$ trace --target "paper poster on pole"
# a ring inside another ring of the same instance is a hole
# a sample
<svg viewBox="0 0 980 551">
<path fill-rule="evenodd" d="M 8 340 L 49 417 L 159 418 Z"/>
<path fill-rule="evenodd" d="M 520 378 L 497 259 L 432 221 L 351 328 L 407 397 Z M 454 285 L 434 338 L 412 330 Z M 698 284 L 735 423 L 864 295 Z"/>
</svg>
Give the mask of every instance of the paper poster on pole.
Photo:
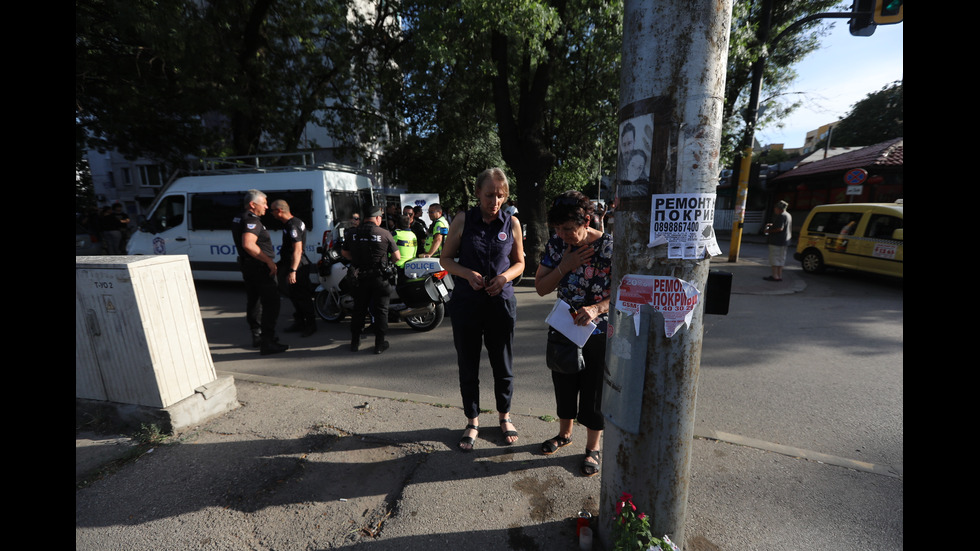
<svg viewBox="0 0 980 551">
<path fill-rule="evenodd" d="M 402 210 L 407 206 L 419 206 L 422 210 L 422 217 L 428 227 L 432 222 L 428 215 L 428 206 L 434 203 L 439 203 L 439 194 L 400 194 L 400 202 Z"/>
<path fill-rule="evenodd" d="M 699 259 L 709 256 L 721 255 L 721 251 L 717 244 L 715 233 L 713 229 L 716 195 L 712 193 L 682 193 L 680 194 L 658 194 L 652 195 L 651 223 L 648 247 L 652 247 L 663 244 L 668 244 L 668 258 L 677 259 Z"/>
<path fill-rule="evenodd" d="M 675 277 L 630 274 L 623 277 L 618 290 L 616 306 L 617 312 L 632 315 L 636 334 L 640 333 L 640 316 L 638 315 L 641 305 L 648 304 L 663 315 L 665 333 L 668 338 L 672 337 L 682 325 L 689 326 L 693 316 L 693 310 L 697 305 L 700 294 L 695 285 Z"/>
</svg>

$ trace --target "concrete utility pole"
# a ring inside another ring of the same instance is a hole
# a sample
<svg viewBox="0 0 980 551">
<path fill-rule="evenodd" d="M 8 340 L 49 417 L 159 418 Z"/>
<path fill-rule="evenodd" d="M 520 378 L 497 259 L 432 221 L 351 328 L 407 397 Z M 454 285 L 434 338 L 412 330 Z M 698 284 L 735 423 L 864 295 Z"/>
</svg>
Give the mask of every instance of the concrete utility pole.
<svg viewBox="0 0 980 551">
<path fill-rule="evenodd" d="M 635 134 L 633 150 L 643 149 L 649 159 L 644 177 L 624 176 L 623 166 L 618 167 L 612 302 L 607 349 L 607 374 L 604 382 L 603 409 L 608 421 L 604 435 L 599 537 L 607 548 L 612 549 L 612 522 L 617 500 L 624 491 L 632 494 L 639 511 L 650 515 L 654 536 L 668 535 L 678 546 L 683 546 L 693 428 L 702 339 L 703 294 L 709 269 L 708 258 L 677 258 L 668 254 L 669 245 L 650 246 L 654 200 L 668 194 L 716 194 L 725 78 L 732 0 L 625 0 L 620 109 L 619 163 L 629 162 L 629 151 L 622 151 L 632 129 Z M 640 306 L 634 315 L 619 310 L 617 303 L 626 275 L 657 276 L 680 279 L 695 286 L 702 294 L 688 326 L 681 326 L 670 338 L 665 335 L 665 316 L 649 306 Z M 710 223 L 701 228 L 710 235 Z"/>
</svg>

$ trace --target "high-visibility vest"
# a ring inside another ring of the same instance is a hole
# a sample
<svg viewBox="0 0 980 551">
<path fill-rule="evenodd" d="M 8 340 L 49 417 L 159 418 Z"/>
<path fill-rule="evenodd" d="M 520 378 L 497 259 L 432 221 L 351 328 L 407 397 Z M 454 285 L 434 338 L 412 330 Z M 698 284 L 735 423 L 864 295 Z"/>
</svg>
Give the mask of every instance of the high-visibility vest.
<svg viewBox="0 0 980 551">
<path fill-rule="evenodd" d="M 415 257 L 417 253 L 417 238 L 412 230 L 402 230 L 400 229 L 395 231 L 393 236 L 400 255 L 399 261 L 395 263 L 399 269 L 409 260 Z"/>
<path fill-rule="evenodd" d="M 429 234 L 426 239 L 424 246 L 426 252 L 430 249 L 434 241 L 434 235 L 442 235 L 442 241 L 438 249 L 432 255 L 438 257 L 445 244 L 448 234 L 449 225 L 444 216 L 437 219 L 438 220 L 433 221 Z"/>
</svg>

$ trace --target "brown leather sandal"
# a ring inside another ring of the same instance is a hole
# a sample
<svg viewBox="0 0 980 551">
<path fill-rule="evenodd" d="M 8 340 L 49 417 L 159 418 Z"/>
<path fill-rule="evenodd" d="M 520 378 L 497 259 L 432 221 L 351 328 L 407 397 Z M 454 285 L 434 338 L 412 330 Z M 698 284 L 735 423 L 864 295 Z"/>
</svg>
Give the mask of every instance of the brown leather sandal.
<svg viewBox="0 0 980 551">
<path fill-rule="evenodd" d="M 556 453 L 561 448 L 571 444 L 572 442 L 571 438 L 566 438 L 559 435 L 542 443 L 541 450 L 544 455 L 550 455 Z"/>
</svg>

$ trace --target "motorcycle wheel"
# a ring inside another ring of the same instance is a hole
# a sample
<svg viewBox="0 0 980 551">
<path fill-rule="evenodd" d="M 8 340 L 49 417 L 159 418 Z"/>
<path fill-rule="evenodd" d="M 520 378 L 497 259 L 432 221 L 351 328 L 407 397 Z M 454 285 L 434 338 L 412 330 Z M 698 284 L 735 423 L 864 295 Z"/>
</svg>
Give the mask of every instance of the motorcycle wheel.
<svg viewBox="0 0 980 551">
<path fill-rule="evenodd" d="M 445 313 L 445 307 L 444 303 L 437 303 L 433 311 L 426 314 L 412 316 L 405 318 L 406 323 L 414 330 L 422 332 L 430 331 L 438 327 L 444 319 Z"/>
<path fill-rule="evenodd" d="M 328 322 L 338 322 L 344 318 L 344 312 L 340 305 L 340 295 L 338 291 L 325 290 L 317 293 L 314 299 L 315 309 L 318 315 L 324 320 Z"/>
</svg>

